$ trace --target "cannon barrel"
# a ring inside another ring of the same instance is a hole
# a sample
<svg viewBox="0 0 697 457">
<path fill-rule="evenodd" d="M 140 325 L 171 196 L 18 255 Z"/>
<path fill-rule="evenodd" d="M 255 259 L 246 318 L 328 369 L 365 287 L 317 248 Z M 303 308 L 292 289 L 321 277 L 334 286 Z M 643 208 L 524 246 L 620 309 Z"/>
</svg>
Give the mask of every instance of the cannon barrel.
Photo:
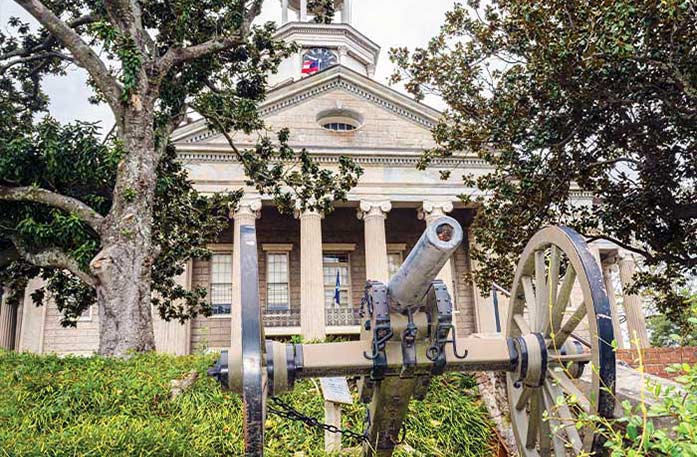
<svg viewBox="0 0 697 457">
<path fill-rule="evenodd" d="M 428 226 L 398 271 L 390 280 L 388 284 L 388 291 L 390 298 L 390 306 L 394 311 L 401 312 L 421 306 L 431 283 L 463 240 L 463 230 L 459 223 L 451 217 L 442 216 Z M 447 285 L 450 289 L 453 285 Z"/>
</svg>

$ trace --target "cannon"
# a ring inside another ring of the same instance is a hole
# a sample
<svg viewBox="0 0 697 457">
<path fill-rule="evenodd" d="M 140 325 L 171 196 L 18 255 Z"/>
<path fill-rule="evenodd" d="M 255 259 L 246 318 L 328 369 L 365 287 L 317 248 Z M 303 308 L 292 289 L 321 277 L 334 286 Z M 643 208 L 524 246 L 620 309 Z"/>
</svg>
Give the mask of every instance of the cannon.
<svg viewBox="0 0 697 457">
<path fill-rule="evenodd" d="M 360 313 L 362 330 L 360 340 L 317 344 L 286 344 L 264 338 L 258 287 L 257 243 L 254 226 L 241 226 L 241 340 L 208 372 L 243 397 L 245 456 L 263 456 L 266 400 L 292 388 L 297 379 L 313 377 L 359 376 L 360 400 L 368 404 L 363 439 L 363 456 L 390 456 L 399 442 L 410 399 L 423 399 L 432 378 L 446 372 L 505 371 L 513 430 L 522 456 L 563 456 L 602 451 L 602 437 L 589 429 L 575 427 L 575 418 L 583 413 L 610 418 L 614 412 L 615 364 L 611 310 L 598 265 L 581 236 L 570 228 L 550 225 L 534 235 L 525 248 L 518 263 L 511 291 L 505 334 L 458 336 L 454 333 L 452 301 L 446 285 L 435 277 L 463 240 L 463 230 L 455 218 L 441 217 L 427 228 L 397 273 L 386 284 L 368 280 Z"/>
</svg>

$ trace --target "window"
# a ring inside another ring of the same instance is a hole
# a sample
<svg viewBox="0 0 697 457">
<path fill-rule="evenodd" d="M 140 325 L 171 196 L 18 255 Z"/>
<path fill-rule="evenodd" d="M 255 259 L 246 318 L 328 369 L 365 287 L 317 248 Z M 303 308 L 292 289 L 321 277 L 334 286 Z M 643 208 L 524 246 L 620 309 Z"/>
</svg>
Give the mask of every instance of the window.
<svg viewBox="0 0 697 457">
<path fill-rule="evenodd" d="M 286 252 L 267 252 L 267 308 L 270 310 L 290 310 L 289 291 L 289 254 Z"/>
<path fill-rule="evenodd" d="M 398 271 L 403 261 L 401 252 L 388 252 L 388 274 L 390 278 Z"/>
<path fill-rule="evenodd" d="M 335 132 L 351 132 L 361 127 L 364 119 L 361 114 L 352 110 L 344 109 L 331 109 L 319 113 L 316 119 L 318 123 L 322 128 Z"/>
<path fill-rule="evenodd" d="M 322 125 L 326 129 L 340 132 L 351 131 L 356 129 L 356 126 L 352 125 L 348 123 L 340 122 L 331 122 Z"/>
<path fill-rule="evenodd" d="M 211 267 L 211 273 L 210 296 L 213 315 L 227 315 L 231 313 L 232 295 L 232 257 L 231 253 L 217 253 L 212 255 L 210 263 Z"/>
<path fill-rule="evenodd" d="M 340 308 L 351 307 L 350 278 L 349 272 L 350 268 L 349 255 L 345 253 L 325 253 L 323 257 L 324 284 L 325 298 L 325 307 L 330 308 Z"/>
</svg>

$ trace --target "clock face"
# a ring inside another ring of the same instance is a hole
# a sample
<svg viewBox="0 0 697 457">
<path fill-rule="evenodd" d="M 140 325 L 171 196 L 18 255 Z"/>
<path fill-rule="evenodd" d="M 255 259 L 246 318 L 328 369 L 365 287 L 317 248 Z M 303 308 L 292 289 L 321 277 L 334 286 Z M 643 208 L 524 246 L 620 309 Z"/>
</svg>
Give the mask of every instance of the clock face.
<svg viewBox="0 0 697 457">
<path fill-rule="evenodd" d="M 303 57 L 302 74 L 311 74 L 320 71 L 337 64 L 337 56 L 330 50 L 326 48 L 312 48 L 305 53 Z"/>
</svg>

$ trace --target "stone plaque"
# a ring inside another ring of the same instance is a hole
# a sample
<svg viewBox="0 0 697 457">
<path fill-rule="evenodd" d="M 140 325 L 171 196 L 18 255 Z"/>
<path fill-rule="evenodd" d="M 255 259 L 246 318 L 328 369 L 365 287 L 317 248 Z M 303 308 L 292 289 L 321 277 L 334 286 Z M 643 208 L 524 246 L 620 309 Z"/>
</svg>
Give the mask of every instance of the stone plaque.
<svg viewBox="0 0 697 457">
<path fill-rule="evenodd" d="M 320 378 L 321 387 L 323 395 L 326 401 L 345 404 L 353 404 L 353 399 L 350 392 L 346 378 L 342 377 L 330 377 L 328 378 Z"/>
</svg>

